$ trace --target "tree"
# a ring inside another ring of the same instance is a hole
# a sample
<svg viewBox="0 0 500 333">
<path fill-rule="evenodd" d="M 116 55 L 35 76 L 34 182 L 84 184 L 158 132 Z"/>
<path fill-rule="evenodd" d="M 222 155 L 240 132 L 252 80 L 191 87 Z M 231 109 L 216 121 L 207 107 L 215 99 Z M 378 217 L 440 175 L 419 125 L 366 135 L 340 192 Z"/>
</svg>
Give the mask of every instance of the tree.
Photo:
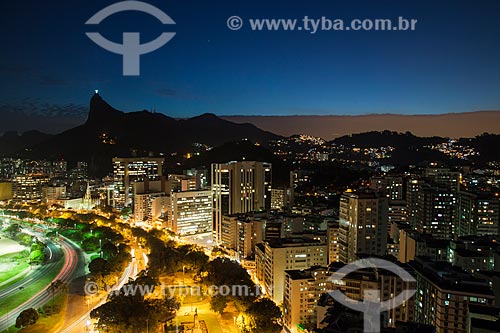
<svg viewBox="0 0 500 333">
<path fill-rule="evenodd" d="M 95 275 L 100 275 L 98 274 L 104 275 L 108 274 L 110 270 L 109 263 L 105 259 L 99 258 L 95 258 L 90 262 L 89 267 L 90 272 Z"/>
<path fill-rule="evenodd" d="M 12 224 L 4 230 L 10 237 L 14 237 L 18 234 L 20 233 L 21 227 L 19 224 Z"/>
<path fill-rule="evenodd" d="M 116 257 L 118 250 L 116 246 L 114 244 L 110 243 L 105 243 L 102 247 L 103 257 L 106 259 L 108 259 Z"/>
<path fill-rule="evenodd" d="M 38 321 L 39 317 L 39 314 L 36 309 L 30 308 L 21 312 L 19 316 L 17 317 L 15 327 L 17 328 L 21 328 L 33 325 Z"/>
<path fill-rule="evenodd" d="M 97 251 L 99 247 L 99 241 L 98 239 L 94 237 L 89 237 L 91 238 L 84 239 L 81 244 L 82 249 L 88 252 L 92 251 L 93 252 Z"/>
<path fill-rule="evenodd" d="M 33 250 L 30 255 L 30 259 L 31 263 L 36 264 L 40 264 L 44 262 L 45 256 L 44 252 L 40 250 Z"/>
<path fill-rule="evenodd" d="M 282 329 L 282 314 L 280 308 L 271 300 L 267 298 L 261 298 L 254 301 L 247 310 L 246 313 L 249 318 L 250 316 L 250 328 L 252 332 L 267 333 L 279 333 Z"/>
<path fill-rule="evenodd" d="M 169 297 L 161 299 L 145 299 L 138 293 L 129 293 L 123 287 L 119 294 L 115 294 L 111 295 L 108 302 L 91 311 L 90 317 L 97 320 L 95 325 L 100 331 L 129 333 L 146 332 L 148 325 L 150 332 L 157 331 L 160 320 L 164 320 L 174 314 L 175 310 L 179 309 L 179 304 L 177 300 Z M 151 282 L 146 275 L 142 275 L 139 281 L 133 281 L 129 286 L 137 285 L 138 282 Z"/>
<path fill-rule="evenodd" d="M 31 244 L 31 251 L 35 251 L 37 250 L 44 251 L 46 247 L 46 245 L 44 243 L 37 241 Z"/>
<path fill-rule="evenodd" d="M 132 213 L 132 209 L 129 207 L 125 207 L 121 210 L 120 214 L 121 212 L 122 217 L 126 218 L 130 217 L 130 216 Z"/>
<path fill-rule="evenodd" d="M 227 298 L 220 295 L 215 295 L 217 296 L 213 296 L 210 301 L 210 307 L 212 311 L 217 312 L 222 315 L 227 305 Z"/>
</svg>

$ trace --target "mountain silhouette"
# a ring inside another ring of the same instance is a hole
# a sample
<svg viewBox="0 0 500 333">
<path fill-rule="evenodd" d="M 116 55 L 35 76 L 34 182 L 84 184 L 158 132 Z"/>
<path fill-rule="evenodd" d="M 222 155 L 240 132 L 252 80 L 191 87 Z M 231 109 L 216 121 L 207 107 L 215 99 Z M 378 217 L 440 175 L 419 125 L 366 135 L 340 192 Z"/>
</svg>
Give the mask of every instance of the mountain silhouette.
<svg viewBox="0 0 500 333">
<path fill-rule="evenodd" d="M 229 142 L 245 139 L 266 145 L 268 141 L 279 138 L 279 136 L 262 130 L 251 124 L 237 124 L 220 118 L 212 114 L 205 114 L 189 119 L 174 119 L 163 114 L 144 111 L 125 113 L 114 108 L 97 93 L 91 99 L 87 121 L 82 125 L 76 127 L 54 136 L 30 149 L 27 154 L 32 158 L 58 159 L 63 158 L 70 162 L 83 161 L 90 161 L 89 167 L 93 174 L 101 174 L 105 171 L 110 170 L 112 157 L 120 156 L 169 154 L 174 152 L 183 153 L 192 151 L 193 144 L 198 143 L 214 147 Z"/>
<path fill-rule="evenodd" d="M 52 137 L 52 135 L 43 133 L 38 131 L 29 131 L 21 134 L 20 135 L 16 132 L 7 132 L 0 136 L 0 155 L 9 155 L 19 151 L 23 150 L 32 146 L 46 141 Z"/>
</svg>

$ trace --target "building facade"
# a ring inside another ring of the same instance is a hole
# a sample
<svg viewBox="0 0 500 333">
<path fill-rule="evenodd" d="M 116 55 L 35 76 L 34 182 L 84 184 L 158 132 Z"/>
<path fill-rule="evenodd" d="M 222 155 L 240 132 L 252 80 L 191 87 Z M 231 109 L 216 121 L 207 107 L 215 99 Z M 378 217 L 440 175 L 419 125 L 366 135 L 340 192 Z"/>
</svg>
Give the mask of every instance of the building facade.
<svg viewBox="0 0 500 333">
<path fill-rule="evenodd" d="M 171 230 L 177 234 L 182 235 L 186 235 L 211 232 L 212 228 L 212 192 L 208 190 L 195 191 L 172 192 L 170 196 L 170 202 L 168 216 L 168 225 Z"/>
<path fill-rule="evenodd" d="M 462 333 L 468 332 L 467 322 L 469 305 L 480 305 L 491 306 L 495 304 L 495 297 L 487 281 L 475 278 L 468 273 L 455 269 L 449 264 L 442 262 L 429 261 L 423 257 L 418 257 L 413 261 L 409 263 L 414 270 L 417 282 L 417 286 L 415 310 L 415 321 L 436 327 L 436 333 L 449 333 L 451 332 Z"/>
<path fill-rule="evenodd" d="M 214 224 L 213 230 L 214 234 L 214 240 L 218 243 L 222 241 L 222 219 L 224 215 L 228 215 L 265 210 L 271 209 L 271 187 L 272 167 L 270 163 L 250 161 L 243 161 L 241 162 L 231 162 L 223 164 L 212 164 L 211 171 L 211 176 L 213 196 L 214 200 L 213 204 L 214 216 L 213 220 Z"/>
<path fill-rule="evenodd" d="M 278 304 L 283 303 L 284 289 L 284 275 L 286 270 L 298 270 L 307 269 L 313 266 L 326 266 L 328 261 L 327 254 L 327 245 L 319 241 L 303 238 L 294 238 L 290 239 L 283 239 L 273 240 L 263 243 L 263 247 L 256 251 L 256 263 L 257 277 L 261 282 L 266 294 Z"/>
<path fill-rule="evenodd" d="M 113 162 L 114 184 L 115 188 L 114 193 L 114 206 L 120 208 L 131 206 L 133 197 L 133 186 L 134 182 L 140 182 L 146 179 L 153 181 L 163 176 L 163 169 L 164 159 L 162 158 L 140 157 L 142 158 L 113 158 Z"/>
<path fill-rule="evenodd" d="M 340 200 L 339 223 L 339 253 L 341 262 L 348 263 L 357 259 L 357 253 L 382 256 L 386 254 L 387 238 L 388 229 L 387 225 L 388 215 L 388 198 L 375 193 L 367 192 L 344 192 Z"/>
<path fill-rule="evenodd" d="M 43 174 L 28 174 L 24 175 L 19 175 L 15 177 L 13 183 L 12 187 L 13 193 L 13 200 L 20 202 L 29 202 L 41 200 L 43 195 L 43 188 L 47 185 L 49 181 L 49 177 Z"/>
<path fill-rule="evenodd" d="M 318 300 L 322 294 L 327 292 L 327 282 L 330 275 L 327 267 L 316 266 L 305 270 L 286 270 L 284 277 L 284 288 L 283 315 L 284 323 L 289 332 L 296 333 L 301 332 L 303 327 L 310 328 L 315 328 L 317 319 L 316 309 Z"/>
</svg>

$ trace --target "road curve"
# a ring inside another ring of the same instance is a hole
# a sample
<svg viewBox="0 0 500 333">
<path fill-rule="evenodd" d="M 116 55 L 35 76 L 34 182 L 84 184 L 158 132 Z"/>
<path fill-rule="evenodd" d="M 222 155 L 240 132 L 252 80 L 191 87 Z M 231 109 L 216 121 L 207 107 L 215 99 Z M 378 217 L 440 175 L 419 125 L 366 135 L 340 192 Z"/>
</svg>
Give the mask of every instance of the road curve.
<svg viewBox="0 0 500 333">
<path fill-rule="evenodd" d="M 49 250 L 50 249 L 51 256 L 43 266 L 35 268 L 31 271 L 22 279 L 13 284 L 9 285 L 8 287 L 0 290 L 0 299 L 11 296 L 20 290 L 20 288 L 24 288 L 28 286 L 32 281 L 34 281 L 50 272 L 57 264 L 63 255 L 62 250 L 54 244 L 50 242 L 46 244 Z"/>
<path fill-rule="evenodd" d="M 42 306 L 50 300 L 52 296 L 48 291 L 48 285 L 24 303 L 19 306 L 0 318 L 0 332 L 15 324 L 15 320 L 22 311 L 29 308 L 33 308 L 37 309 Z M 54 280 L 60 280 L 68 283 L 72 275 L 78 264 L 78 247 L 64 238 L 61 238 L 61 248 L 64 259 L 64 266 Z"/>
<path fill-rule="evenodd" d="M 105 297 L 100 301 L 90 310 L 86 312 L 77 319 L 57 332 L 60 333 L 78 333 L 82 332 L 85 328 L 86 321 L 90 319 L 90 312 L 94 309 L 102 305 L 107 301 L 107 297 Z M 136 277 L 138 272 L 138 268 L 136 259 L 132 259 L 132 260 L 128 267 L 124 271 L 119 281 L 118 285 L 114 286 L 110 291 L 111 292 L 121 289 L 130 279 Z"/>
</svg>

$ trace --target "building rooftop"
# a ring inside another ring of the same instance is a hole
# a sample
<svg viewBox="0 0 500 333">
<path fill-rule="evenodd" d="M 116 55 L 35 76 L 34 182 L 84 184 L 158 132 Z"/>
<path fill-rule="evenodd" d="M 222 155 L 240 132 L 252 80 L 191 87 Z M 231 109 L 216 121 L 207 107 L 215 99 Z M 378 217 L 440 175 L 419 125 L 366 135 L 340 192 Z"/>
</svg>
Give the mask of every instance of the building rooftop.
<svg viewBox="0 0 500 333">
<path fill-rule="evenodd" d="M 321 241 L 310 238 L 301 237 L 297 237 L 295 238 L 283 238 L 271 239 L 266 243 L 272 248 L 297 247 L 302 246 L 308 246 L 327 245 L 322 242 Z"/>
<path fill-rule="evenodd" d="M 461 257 L 472 258 L 488 258 L 488 255 L 482 252 L 465 249 L 461 248 L 458 248 L 454 250 L 456 254 Z"/>
<path fill-rule="evenodd" d="M 428 281 L 432 283 L 442 290 L 447 290 L 465 293 L 477 294 L 487 296 L 494 297 L 493 293 L 486 280 L 477 278 L 457 267 L 453 267 L 449 262 L 440 262 L 434 261 L 427 257 L 423 257 L 419 256 L 408 264 L 419 274 L 425 277 Z"/>
<path fill-rule="evenodd" d="M 296 280 L 311 279 L 312 277 L 312 273 L 319 270 L 322 271 L 328 271 L 328 267 L 318 266 L 313 266 L 308 269 L 304 270 L 285 270 L 285 274 L 289 275 L 292 280 Z"/>
</svg>

